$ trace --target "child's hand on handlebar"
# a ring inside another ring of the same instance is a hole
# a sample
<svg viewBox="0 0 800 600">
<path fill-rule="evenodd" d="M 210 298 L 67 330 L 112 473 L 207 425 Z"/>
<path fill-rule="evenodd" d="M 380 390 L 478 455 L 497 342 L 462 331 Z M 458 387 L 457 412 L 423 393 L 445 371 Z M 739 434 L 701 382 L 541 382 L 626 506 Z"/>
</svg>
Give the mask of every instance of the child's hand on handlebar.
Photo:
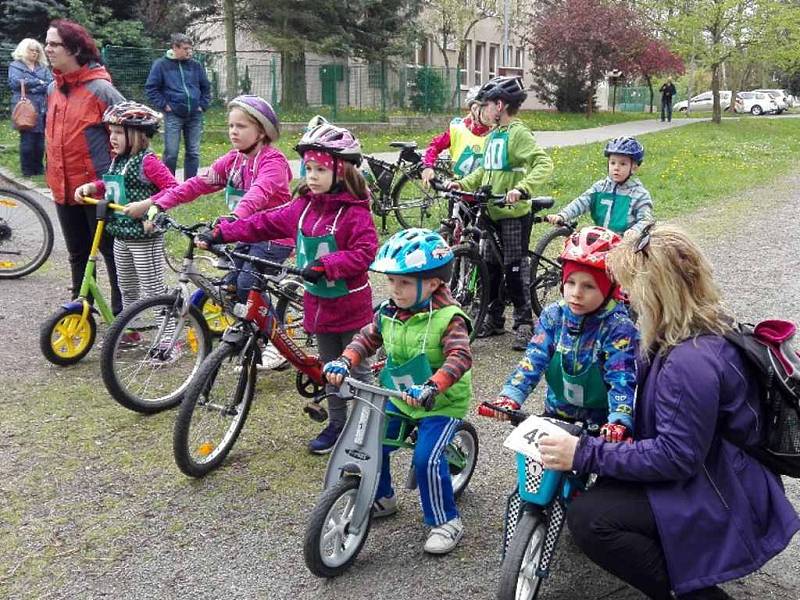
<svg viewBox="0 0 800 600">
<path fill-rule="evenodd" d="M 316 283 L 322 279 L 325 275 L 325 268 L 323 264 L 320 260 L 314 260 L 305 267 L 302 271 L 302 278 L 311 283 Z"/>
<path fill-rule="evenodd" d="M 565 221 L 563 217 L 557 214 L 546 215 L 545 219 L 552 225 L 562 225 Z"/>
<path fill-rule="evenodd" d="M 435 177 L 435 173 L 434 169 L 430 167 L 426 167 L 421 174 L 421 179 L 425 187 L 430 187 L 430 181 Z"/>
<path fill-rule="evenodd" d="M 511 189 L 506 193 L 505 202 L 508 204 L 514 204 L 520 201 L 523 196 L 523 192 L 517 189 Z"/>
<path fill-rule="evenodd" d="M 606 442 L 620 442 L 627 441 L 632 443 L 633 439 L 630 430 L 624 425 L 620 423 L 607 423 L 601 427 L 600 434 Z"/>
<path fill-rule="evenodd" d="M 492 410 L 492 407 L 496 407 L 513 410 L 520 410 L 520 404 L 505 396 L 500 396 L 494 400 L 494 401 L 482 404 L 480 408 L 480 415 L 502 421 L 506 421 L 510 420 L 510 416 L 504 412 Z"/>
<path fill-rule="evenodd" d="M 423 384 L 410 386 L 403 393 L 403 400 L 412 407 L 418 407 L 428 411 L 433 407 L 436 395 L 438 395 L 439 391 L 436 385 L 429 381 Z"/>
<path fill-rule="evenodd" d="M 207 249 L 211 246 L 225 243 L 218 228 L 216 227 L 210 230 L 204 231 L 196 235 L 194 239 L 195 246 L 203 249 Z"/>
<path fill-rule="evenodd" d="M 340 356 L 340 357 L 325 364 L 323 368 L 323 374 L 329 383 L 336 386 L 340 386 L 345 378 L 350 375 L 351 362 L 346 356 Z"/>
<path fill-rule="evenodd" d="M 449 181 L 445 184 L 448 190 L 453 190 L 457 191 L 462 189 L 461 184 L 457 181 Z"/>
<path fill-rule="evenodd" d="M 125 215 L 135 219 L 140 219 L 148 213 L 149 209 L 153 206 L 153 202 L 149 199 L 128 203 L 123 210 Z"/>
<path fill-rule="evenodd" d="M 79 204 L 83 204 L 83 197 L 88 196 L 90 197 L 97 193 L 96 187 L 93 183 L 89 183 L 76 187 L 74 194 L 74 198 L 75 202 Z"/>
</svg>

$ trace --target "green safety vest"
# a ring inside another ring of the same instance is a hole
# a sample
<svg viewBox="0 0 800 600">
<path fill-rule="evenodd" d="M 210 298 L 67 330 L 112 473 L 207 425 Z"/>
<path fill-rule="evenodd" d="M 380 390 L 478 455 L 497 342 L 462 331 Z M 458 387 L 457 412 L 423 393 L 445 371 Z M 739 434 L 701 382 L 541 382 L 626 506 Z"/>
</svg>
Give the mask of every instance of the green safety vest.
<svg viewBox="0 0 800 600">
<path fill-rule="evenodd" d="M 306 236 L 301 232 L 304 218 L 310 206 L 310 202 L 301 214 L 298 225 L 298 233 L 296 239 L 296 263 L 298 268 L 303 269 L 315 260 L 338 250 L 335 238 L 335 232 L 338 220 L 344 207 L 340 207 L 334 220 L 330 234 L 319 236 Z M 324 277 L 315 284 L 304 280 L 304 289 L 313 295 L 325 298 L 337 298 L 350 294 L 345 281 L 341 279 L 330 281 Z"/>
<path fill-rule="evenodd" d="M 555 352 L 549 363 L 545 376 L 547 382 L 558 402 L 591 409 L 608 408 L 608 391 L 600 367 L 595 360 L 585 369 L 580 373 L 573 375 L 566 372 L 563 367 L 563 353 Z"/>
<path fill-rule="evenodd" d="M 628 217 L 631 205 L 631 200 L 630 196 L 618 194 L 611 192 L 596 192 L 592 194 L 591 207 L 591 215 L 593 220 L 596 225 L 609 229 L 619 234 L 624 233 L 628 228 Z"/>
</svg>

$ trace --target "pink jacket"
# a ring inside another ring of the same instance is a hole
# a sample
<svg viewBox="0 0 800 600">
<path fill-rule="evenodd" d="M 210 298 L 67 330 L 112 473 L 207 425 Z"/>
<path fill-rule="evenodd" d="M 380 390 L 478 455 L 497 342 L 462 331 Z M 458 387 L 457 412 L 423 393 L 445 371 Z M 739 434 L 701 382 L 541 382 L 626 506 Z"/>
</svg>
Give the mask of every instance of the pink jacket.
<svg viewBox="0 0 800 600">
<path fill-rule="evenodd" d="M 154 201 L 164 195 L 169 190 L 179 185 L 174 176 L 155 154 L 151 153 L 146 155 L 142 162 L 142 174 L 145 179 L 153 183 L 160 191 L 151 197 Z M 101 178 L 93 182 L 97 190 L 96 196 L 101 199 L 105 194 L 105 184 Z"/>
<path fill-rule="evenodd" d="M 233 212 L 240 220 L 253 214 L 278 207 L 285 204 L 291 200 L 290 183 L 292 175 L 288 160 L 278 149 L 265 145 L 254 157 L 247 158 L 237 150 L 233 150 L 216 160 L 205 174 L 196 176 L 157 198 L 155 202 L 161 209 L 168 210 L 180 204 L 191 202 L 201 196 L 225 189 L 229 179 L 234 188 L 247 190 Z M 286 245 L 294 245 L 293 239 L 277 239 L 273 241 Z"/>
<path fill-rule="evenodd" d="M 368 279 L 368 269 L 378 249 L 378 238 L 369 207 L 369 199 L 361 199 L 345 192 L 330 194 L 307 194 L 276 210 L 258 213 L 248 218 L 219 224 L 219 231 L 225 241 L 257 242 L 277 239 L 286 236 L 296 237 L 299 222 L 303 215 L 302 231 L 305 236 L 318 236 L 330 234 L 335 219 L 336 227 L 334 234 L 338 250 L 325 256 L 321 260 L 325 268 L 325 275 L 328 280 L 344 279 L 351 294 L 338 298 L 322 298 L 306 292 L 304 296 L 304 328 L 311 333 L 339 333 L 358 330 L 372 320 L 372 295 Z"/>
</svg>

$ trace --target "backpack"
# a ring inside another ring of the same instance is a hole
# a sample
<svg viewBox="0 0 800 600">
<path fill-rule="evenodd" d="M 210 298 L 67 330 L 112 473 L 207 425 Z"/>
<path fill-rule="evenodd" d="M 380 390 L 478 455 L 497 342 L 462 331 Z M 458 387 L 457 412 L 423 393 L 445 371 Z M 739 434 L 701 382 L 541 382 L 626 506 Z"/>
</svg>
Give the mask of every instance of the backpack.
<svg viewBox="0 0 800 600">
<path fill-rule="evenodd" d="M 791 347 L 797 327 L 791 322 L 779 320 L 766 320 L 754 326 L 749 324 L 736 324 L 733 331 L 725 335 L 726 339 L 738 348 L 743 357 L 752 366 L 760 384 L 760 401 L 765 419 L 765 438 L 761 445 L 743 449 L 765 466 L 777 474 L 800 479 L 800 354 Z"/>
</svg>

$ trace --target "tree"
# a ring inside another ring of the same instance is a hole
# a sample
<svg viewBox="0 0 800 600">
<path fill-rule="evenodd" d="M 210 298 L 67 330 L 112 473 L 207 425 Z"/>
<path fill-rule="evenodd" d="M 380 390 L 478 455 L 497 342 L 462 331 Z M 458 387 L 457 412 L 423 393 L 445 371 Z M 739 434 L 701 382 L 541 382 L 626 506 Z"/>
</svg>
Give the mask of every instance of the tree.
<svg viewBox="0 0 800 600">
<path fill-rule="evenodd" d="M 649 110 L 652 114 L 654 102 L 653 77 L 669 75 L 679 75 L 684 73 L 684 67 L 683 60 L 677 55 L 670 51 L 668 47 L 660 40 L 650 40 L 640 54 L 634 58 L 634 64 L 635 71 L 644 78 L 648 86 L 650 94 Z"/>
<path fill-rule="evenodd" d="M 597 87 L 609 71 L 620 70 L 626 75 L 636 71 L 634 58 L 646 48 L 647 38 L 637 24 L 637 15 L 625 5 L 599 0 L 561 0 L 532 13 L 524 36 L 531 49 L 534 59 L 534 87 L 540 98 L 562 110 L 584 108 L 589 116 L 593 108 Z"/>
<path fill-rule="evenodd" d="M 190 3 L 182 1 L 170 0 L 139 0 L 135 4 L 136 17 L 144 23 L 145 29 L 158 44 L 166 44 L 171 34 L 178 32 L 186 33 L 191 24 L 212 16 L 218 12 L 218 6 L 216 0 L 194 0 Z M 198 43 L 199 39 L 193 39 L 194 43 Z"/>
</svg>

